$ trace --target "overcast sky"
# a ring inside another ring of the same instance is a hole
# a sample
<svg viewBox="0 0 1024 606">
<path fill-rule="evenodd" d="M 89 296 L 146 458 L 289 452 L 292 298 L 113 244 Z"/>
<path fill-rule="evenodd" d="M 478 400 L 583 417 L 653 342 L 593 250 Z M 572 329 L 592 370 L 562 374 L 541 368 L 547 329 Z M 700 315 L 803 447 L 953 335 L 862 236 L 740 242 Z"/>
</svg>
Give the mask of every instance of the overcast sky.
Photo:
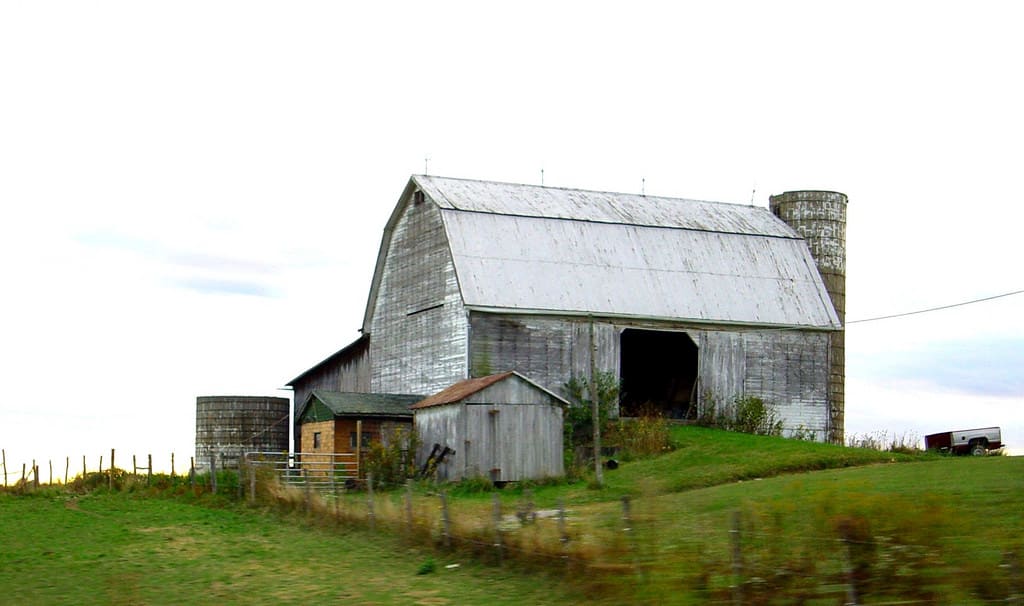
<svg viewBox="0 0 1024 606">
<path fill-rule="evenodd" d="M 655 194 L 767 206 L 768 195 L 794 189 L 833 189 L 848 194 L 848 321 L 987 297 L 1024 288 L 1020 248 L 1024 127 L 1019 14 L 1014 3 L 868 2 L 572 3 L 492 3 L 158 2 L 0 3 L 0 276 L 0 361 L 5 397 L 0 404 L 0 442 L 12 467 L 31 460 L 96 459 L 114 446 L 123 456 L 153 454 L 160 466 L 173 450 L 181 461 L 193 453 L 196 395 L 289 395 L 277 388 L 356 337 L 385 221 L 412 173 L 531 183 L 583 188 Z M 1024 294 L 954 309 L 848 326 L 847 431 L 915 433 L 1000 424 L 1010 445 L 1024 448 Z"/>
</svg>

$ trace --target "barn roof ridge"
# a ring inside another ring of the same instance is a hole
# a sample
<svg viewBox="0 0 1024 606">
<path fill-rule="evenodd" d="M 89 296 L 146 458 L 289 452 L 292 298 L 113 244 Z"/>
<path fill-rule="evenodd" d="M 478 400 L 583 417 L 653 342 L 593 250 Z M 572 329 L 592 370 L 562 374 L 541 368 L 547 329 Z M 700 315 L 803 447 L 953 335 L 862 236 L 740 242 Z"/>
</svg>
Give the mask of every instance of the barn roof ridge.
<svg viewBox="0 0 1024 606">
<path fill-rule="evenodd" d="M 797 239 L 804 239 L 765 207 L 730 202 L 618 192 L 423 175 L 412 175 L 410 182 L 429 194 L 441 211 L 472 212 L 511 217 L 575 221 L 604 224 L 700 231 L 714 233 Z"/>
</svg>

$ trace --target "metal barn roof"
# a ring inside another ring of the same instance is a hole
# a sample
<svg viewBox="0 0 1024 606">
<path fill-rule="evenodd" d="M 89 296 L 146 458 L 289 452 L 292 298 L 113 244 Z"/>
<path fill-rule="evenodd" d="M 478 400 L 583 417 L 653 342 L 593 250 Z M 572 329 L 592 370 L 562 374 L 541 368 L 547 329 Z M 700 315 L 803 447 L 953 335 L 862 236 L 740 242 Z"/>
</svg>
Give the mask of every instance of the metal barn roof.
<svg viewBox="0 0 1024 606">
<path fill-rule="evenodd" d="M 560 314 L 732 324 L 839 329 L 840 323 L 805 241 L 795 231 L 765 208 L 715 202 L 435 177 L 414 175 L 393 216 L 394 221 L 417 187 L 440 208 L 464 304 L 469 308 L 483 311 Z M 385 255 L 390 223 L 380 252 Z"/>
</svg>

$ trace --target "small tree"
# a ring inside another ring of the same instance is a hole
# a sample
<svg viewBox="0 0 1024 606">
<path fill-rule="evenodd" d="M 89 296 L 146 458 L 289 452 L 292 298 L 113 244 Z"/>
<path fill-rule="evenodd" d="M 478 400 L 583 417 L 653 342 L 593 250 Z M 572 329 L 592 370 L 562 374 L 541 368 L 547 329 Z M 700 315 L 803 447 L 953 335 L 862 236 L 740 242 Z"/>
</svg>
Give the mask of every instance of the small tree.
<svg viewBox="0 0 1024 606">
<path fill-rule="evenodd" d="M 593 385 L 587 377 L 573 377 L 564 386 L 565 392 L 570 402 L 570 406 L 566 407 L 563 412 L 564 441 L 568 466 L 573 468 L 575 461 L 575 447 L 592 445 L 594 432 L 593 415 L 594 402 L 592 394 L 596 394 L 599 427 L 603 427 L 607 421 L 611 411 L 618 403 L 620 389 L 618 380 L 613 373 L 604 371 L 596 372 Z M 600 453 L 595 451 L 594 456 L 599 457 Z"/>
</svg>

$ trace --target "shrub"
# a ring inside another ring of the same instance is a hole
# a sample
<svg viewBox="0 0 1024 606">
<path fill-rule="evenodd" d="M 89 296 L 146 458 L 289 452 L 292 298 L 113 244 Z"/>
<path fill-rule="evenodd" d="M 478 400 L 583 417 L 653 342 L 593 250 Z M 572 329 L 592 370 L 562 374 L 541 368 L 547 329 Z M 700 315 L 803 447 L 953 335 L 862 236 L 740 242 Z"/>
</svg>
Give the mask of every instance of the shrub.
<svg viewBox="0 0 1024 606">
<path fill-rule="evenodd" d="M 364 468 L 367 473 L 372 473 L 375 485 L 382 486 L 396 486 L 415 475 L 415 469 L 414 454 L 419 445 L 419 440 L 414 430 L 403 427 L 395 427 L 382 436 L 381 441 L 372 443 L 364 460 Z"/>
</svg>

